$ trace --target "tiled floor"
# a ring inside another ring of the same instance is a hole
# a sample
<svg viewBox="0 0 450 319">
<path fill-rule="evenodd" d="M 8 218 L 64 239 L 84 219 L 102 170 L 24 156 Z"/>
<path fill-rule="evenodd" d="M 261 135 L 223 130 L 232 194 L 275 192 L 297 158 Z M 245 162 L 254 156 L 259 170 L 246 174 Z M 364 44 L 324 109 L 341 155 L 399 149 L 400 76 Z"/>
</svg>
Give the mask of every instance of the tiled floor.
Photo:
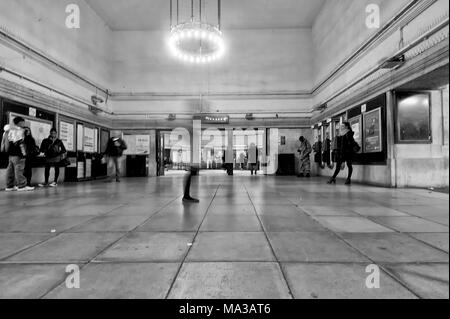
<svg viewBox="0 0 450 319">
<path fill-rule="evenodd" d="M 200 198 L 201 203 L 183 205 L 181 201 L 182 176 L 145 179 L 125 179 L 121 184 L 101 182 L 67 184 L 56 189 L 43 189 L 30 193 L 0 193 L 0 298 L 324 298 L 449 298 L 449 195 L 425 190 L 386 189 L 359 185 L 327 185 L 324 179 L 303 180 L 295 178 L 211 175 L 203 174 L 193 180 L 192 193 Z M 76 263 L 81 269 L 79 290 L 66 288 L 66 266 Z M 366 282 L 372 273 L 365 271 L 372 263 L 380 268 L 380 288 L 368 289 Z"/>
</svg>

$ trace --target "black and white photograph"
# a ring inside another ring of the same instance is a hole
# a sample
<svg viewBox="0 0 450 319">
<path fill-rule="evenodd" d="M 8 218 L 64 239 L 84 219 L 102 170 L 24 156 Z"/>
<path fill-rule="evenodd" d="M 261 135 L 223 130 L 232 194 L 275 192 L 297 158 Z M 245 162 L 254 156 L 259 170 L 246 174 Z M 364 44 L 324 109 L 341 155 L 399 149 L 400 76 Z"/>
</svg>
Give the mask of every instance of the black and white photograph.
<svg viewBox="0 0 450 319">
<path fill-rule="evenodd" d="M 151 302 L 169 318 L 294 318 L 280 313 L 288 308 L 299 313 L 303 301 L 322 311 L 323 300 L 362 301 L 449 300 L 449 4 L 447 0 L 0 0 L 0 299 L 5 301 L 122 300 Z"/>
</svg>

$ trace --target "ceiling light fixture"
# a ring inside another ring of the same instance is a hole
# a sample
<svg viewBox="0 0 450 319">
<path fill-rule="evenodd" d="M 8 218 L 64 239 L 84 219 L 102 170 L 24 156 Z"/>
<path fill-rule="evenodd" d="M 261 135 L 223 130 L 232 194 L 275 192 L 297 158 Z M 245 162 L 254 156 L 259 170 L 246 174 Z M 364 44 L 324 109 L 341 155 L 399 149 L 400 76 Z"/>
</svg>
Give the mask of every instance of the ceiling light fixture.
<svg viewBox="0 0 450 319">
<path fill-rule="evenodd" d="M 225 54 L 225 45 L 221 28 L 221 0 L 217 0 L 217 6 L 218 10 L 217 19 L 217 26 L 203 21 L 202 8 L 206 0 L 170 0 L 170 22 L 171 34 L 168 42 L 170 50 L 174 56 L 182 61 L 199 64 L 206 64 L 220 59 Z M 190 11 L 191 9 L 190 21 L 184 22 L 180 22 L 180 1 L 190 1 Z M 198 16 L 194 16 L 194 2 L 198 4 Z M 173 17 L 176 17 L 176 24 L 173 24 Z"/>
</svg>

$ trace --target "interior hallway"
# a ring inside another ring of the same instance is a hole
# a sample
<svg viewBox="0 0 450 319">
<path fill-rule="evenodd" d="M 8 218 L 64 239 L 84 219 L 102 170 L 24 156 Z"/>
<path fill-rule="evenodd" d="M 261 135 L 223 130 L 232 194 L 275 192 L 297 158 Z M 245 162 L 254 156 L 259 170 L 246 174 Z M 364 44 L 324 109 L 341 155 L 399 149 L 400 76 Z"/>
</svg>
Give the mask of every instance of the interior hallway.
<svg viewBox="0 0 450 319">
<path fill-rule="evenodd" d="M 200 204 L 182 205 L 182 176 L 142 179 L 125 179 L 120 184 L 100 182 L 69 184 L 53 189 L 43 189 L 28 193 L 0 193 L 0 298 L 259 298 L 449 298 L 449 195 L 422 190 L 389 189 L 358 185 L 347 187 L 340 180 L 336 186 L 327 185 L 323 179 L 302 180 L 295 178 L 211 175 L 203 174 L 193 179 L 192 194 L 202 199 Z M 64 283 L 68 263 L 81 266 L 81 289 L 67 289 Z M 368 264 L 377 264 L 382 268 L 380 289 L 367 289 L 365 283 L 368 275 L 365 271 Z"/>
</svg>

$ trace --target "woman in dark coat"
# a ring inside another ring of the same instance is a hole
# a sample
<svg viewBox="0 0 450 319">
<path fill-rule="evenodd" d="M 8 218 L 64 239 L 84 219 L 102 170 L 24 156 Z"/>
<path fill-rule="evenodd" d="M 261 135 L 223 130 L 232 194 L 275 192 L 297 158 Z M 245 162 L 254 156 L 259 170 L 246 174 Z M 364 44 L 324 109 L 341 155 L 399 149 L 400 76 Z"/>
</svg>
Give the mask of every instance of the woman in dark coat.
<svg viewBox="0 0 450 319">
<path fill-rule="evenodd" d="M 338 151 L 338 160 L 335 172 L 332 178 L 328 182 L 328 184 L 336 184 L 336 178 L 340 172 L 343 163 L 346 162 L 348 169 L 348 175 L 347 179 L 345 183 L 347 185 L 351 185 L 351 179 L 353 171 L 352 161 L 355 153 L 355 147 L 359 147 L 354 139 L 354 133 L 352 130 L 351 125 L 347 122 L 342 124 L 341 130 L 341 134 L 342 139 Z"/>
<path fill-rule="evenodd" d="M 27 186 L 31 187 L 32 171 L 32 165 L 36 156 L 39 155 L 39 147 L 37 146 L 35 141 L 32 135 L 30 128 L 26 127 L 23 129 L 25 130 L 25 134 L 24 143 L 26 147 L 27 153 L 25 160 L 24 176 L 26 177 L 27 181 Z"/>
</svg>

